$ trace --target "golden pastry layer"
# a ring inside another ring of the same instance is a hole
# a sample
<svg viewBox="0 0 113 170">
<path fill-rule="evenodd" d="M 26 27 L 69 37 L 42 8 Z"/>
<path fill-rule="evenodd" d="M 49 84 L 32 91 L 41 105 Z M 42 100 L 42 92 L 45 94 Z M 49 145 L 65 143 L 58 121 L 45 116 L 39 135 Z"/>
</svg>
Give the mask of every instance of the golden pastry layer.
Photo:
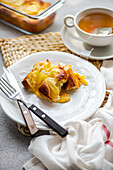
<svg viewBox="0 0 113 170">
<path fill-rule="evenodd" d="M 37 96 L 42 98 L 47 99 L 50 101 L 60 103 L 66 102 L 70 100 L 70 97 L 68 93 L 64 91 L 79 88 L 81 84 L 87 85 L 87 83 L 84 78 L 85 78 L 85 76 L 81 76 L 77 73 L 74 73 L 72 70 L 71 65 L 68 65 L 62 66 L 58 63 L 57 65 L 52 65 L 52 63 L 48 60 L 44 61 L 46 62 L 37 62 L 33 67 L 32 71 L 26 76 L 22 82 L 23 86 L 28 90 L 32 92 L 37 95 Z"/>
<path fill-rule="evenodd" d="M 0 19 L 2 19 L 10 23 L 27 31 L 34 33 L 40 32 L 41 31 L 51 24 L 54 20 L 55 16 L 55 13 L 42 20 L 34 19 L 29 18 L 23 15 L 21 15 L 17 13 L 2 6 L 0 6 Z M 38 15 L 40 14 L 46 9 L 50 6 L 51 6 L 51 4 L 47 2 L 43 2 L 42 0 L 1 0 L 0 2 L 1 2 L 13 8 L 26 14 L 33 15 Z"/>
</svg>

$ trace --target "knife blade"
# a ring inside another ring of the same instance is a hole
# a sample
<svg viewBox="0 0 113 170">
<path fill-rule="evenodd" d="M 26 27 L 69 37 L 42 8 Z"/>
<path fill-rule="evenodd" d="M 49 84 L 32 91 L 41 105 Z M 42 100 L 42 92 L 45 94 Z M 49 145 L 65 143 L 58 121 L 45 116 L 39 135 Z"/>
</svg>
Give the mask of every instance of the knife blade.
<svg viewBox="0 0 113 170">
<path fill-rule="evenodd" d="M 28 106 L 28 102 L 26 105 L 25 101 L 26 103 L 26 100 L 22 100 L 22 98 L 16 100 L 20 102 L 20 106 L 21 104 L 25 106 L 37 116 L 44 122 L 52 129 L 58 134 L 62 137 L 65 137 L 68 133 L 69 132 L 65 129 L 59 124 L 50 117 L 36 106 L 34 104 L 30 104 L 30 106 Z M 15 89 L 14 84 L 16 87 L 18 83 L 14 83 L 17 82 L 15 78 L 12 73 L 13 72 L 11 72 L 7 69 L 5 68 L 4 71 L 5 69 L 4 73 L 5 71 L 7 75 L 7 78 L 8 76 L 11 83 L 12 81 L 13 80 L 14 82 L 12 84 Z M 17 87 L 17 91 L 19 92 L 19 91 L 21 92 L 20 94 L 21 95 L 22 92 L 21 91 L 19 87 Z M 13 77 L 13 78 L 12 80 L 11 78 Z M 12 75 L 11 77 L 9 76 Z M 7 73 L 6 71 L 7 70 Z"/>
<path fill-rule="evenodd" d="M 18 101 L 17 102 L 18 104 L 22 114 L 25 121 L 26 125 L 27 126 L 30 133 L 30 135 L 34 136 L 35 135 L 37 134 L 39 130 L 38 129 L 36 126 L 32 116 L 28 108 L 23 105 L 22 102 Z M 25 98 L 21 91 L 21 90 L 14 76 L 11 71 L 10 72 L 7 68 L 3 67 L 4 72 L 10 84 L 19 92 L 20 98 L 24 100 Z"/>
</svg>

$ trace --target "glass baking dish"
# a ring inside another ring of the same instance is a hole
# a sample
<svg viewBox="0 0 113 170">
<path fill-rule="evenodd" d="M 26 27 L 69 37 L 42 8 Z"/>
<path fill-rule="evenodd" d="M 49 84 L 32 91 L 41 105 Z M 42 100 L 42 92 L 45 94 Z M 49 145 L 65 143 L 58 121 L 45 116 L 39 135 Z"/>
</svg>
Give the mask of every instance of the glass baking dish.
<svg viewBox="0 0 113 170">
<path fill-rule="evenodd" d="M 0 0 L 0 21 L 14 28 L 27 34 L 39 33 L 40 32 L 46 28 L 51 24 L 52 24 L 55 18 L 56 12 L 60 7 L 62 7 L 66 0 L 43 0 L 43 2 L 52 4 L 40 13 L 41 14 L 35 15 L 30 15 L 26 13 L 13 8 L 13 7 L 6 4 L 1 1 L 3 0 Z M 35 2 L 37 1 L 35 0 L 34 0 Z M 26 0 L 29 1 L 31 0 Z"/>
</svg>

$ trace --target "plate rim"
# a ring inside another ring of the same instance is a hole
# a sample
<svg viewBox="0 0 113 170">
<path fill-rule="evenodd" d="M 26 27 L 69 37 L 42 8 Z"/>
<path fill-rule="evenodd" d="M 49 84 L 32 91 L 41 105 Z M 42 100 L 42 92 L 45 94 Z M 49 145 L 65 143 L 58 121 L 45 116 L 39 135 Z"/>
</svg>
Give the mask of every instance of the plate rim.
<svg viewBox="0 0 113 170">
<path fill-rule="evenodd" d="M 27 57 L 30 57 L 34 55 L 39 55 L 43 53 L 57 53 L 62 54 L 64 53 L 65 55 L 69 55 L 73 58 L 77 57 L 75 58 L 80 61 L 80 60 L 87 63 L 91 65 L 91 67 L 94 67 L 100 75 L 102 79 L 104 84 L 103 85 L 104 90 L 103 93 L 102 99 L 100 104 L 98 104 L 98 108 L 91 114 L 89 116 L 89 114 L 86 116 L 82 116 L 84 117 L 80 119 L 79 117 L 79 120 L 86 120 L 93 115 L 96 111 L 101 105 L 104 99 L 106 93 L 106 89 L 104 77 L 103 77 L 101 72 L 91 63 L 88 61 L 73 54 L 68 53 L 64 52 L 56 51 L 42 51 L 44 52 L 39 52 L 31 54 L 19 60 L 15 63 L 12 65 L 8 67 L 10 69 L 16 65 L 17 64 L 21 63 L 22 59 L 23 61 L 27 59 Z M 0 100 L 1 106 L 7 116 L 14 121 L 24 126 L 26 126 L 25 121 L 24 123 L 21 119 L 21 122 L 17 120 L 15 120 L 10 116 L 6 112 L 2 106 L 2 102 L 1 101 L 2 97 L 0 95 Z M 48 130 L 46 129 L 51 130 L 45 125 L 40 125 L 40 123 L 37 124 L 37 122 L 36 122 L 36 126 L 41 129 L 44 129 Z M 67 124 L 65 123 L 70 122 L 68 120 L 66 121 L 64 121 L 60 124 L 62 125 Z M 71 118 L 70 121 L 72 120 Z"/>
<path fill-rule="evenodd" d="M 69 33 L 68 29 L 70 28 L 68 28 L 64 25 L 61 30 L 61 38 L 65 46 L 72 52 L 76 55 L 78 55 L 78 57 L 86 59 L 99 60 L 104 60 L 113 58 L 113 55 L 112 55 L 105 57 L 95 57 L 91 55 L 92 56 L 86 57 L 88 56 L 83 56 L 79 54 L 76 54 L 78 53 L 69 46 L 68 45 L 65 40 L 64 36 L 64 32 L 66 31 L 64 31 L 66 28 Z M 74 30 L 76 31 L 75 28 Z M 93 49 L 93 46 L 92 47 Z M 103 48 L 104 48 L 104 47 L 103 46 Z"/>
</svg>

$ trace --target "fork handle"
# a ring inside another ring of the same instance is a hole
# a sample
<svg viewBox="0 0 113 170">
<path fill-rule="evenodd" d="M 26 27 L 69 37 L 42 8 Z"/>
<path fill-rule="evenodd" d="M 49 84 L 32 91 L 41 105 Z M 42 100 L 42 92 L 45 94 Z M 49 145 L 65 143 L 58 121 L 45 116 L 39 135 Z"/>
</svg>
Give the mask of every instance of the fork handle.
<svg viewBox="0 0 113 170">
<path fill-rule="evenodd" d="M 36 106 L 32 104 L 29 108 L 32 112 L 36 115 L 44 122 L 52 129 L 63 138 L 64 137 L 68 134 L 68 131 L 66 130 L 51 118 L 46 114 L 42 111 Z"/>
<path fill-rule="evenodd" d="M 31 136 L 34 136 L 38 131 L 38 129 L 35 124 L 30 112 L 26 106 L 20 101 L 17 101 L 23 116 L 26 124 L 30 133 Z"/>
</svg>

